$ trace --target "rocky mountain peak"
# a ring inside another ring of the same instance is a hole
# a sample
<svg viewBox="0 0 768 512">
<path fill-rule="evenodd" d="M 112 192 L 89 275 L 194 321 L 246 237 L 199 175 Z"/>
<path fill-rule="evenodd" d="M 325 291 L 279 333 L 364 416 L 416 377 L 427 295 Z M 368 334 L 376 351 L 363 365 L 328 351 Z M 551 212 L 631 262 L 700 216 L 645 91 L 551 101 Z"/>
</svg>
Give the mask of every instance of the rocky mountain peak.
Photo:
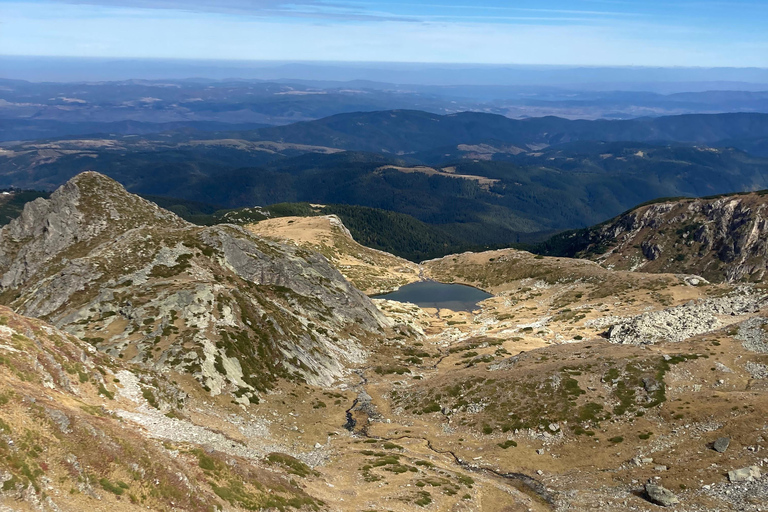
<svg viewBox="0 0 768 512">
<path fill-rule="evenodd" d="M 254 401 L 279 378 L 328 385 L 344 373 L 347 362 L 361 363 L 366 357 L 365 341 L 380 334 L 389 323 L 368 298 L 349 283 L 320 253 L 263 239 L 236 225 L 219 225 L 206 228 L 190 224 L 158 206 L 128 192 L 118 183 L 98 173 L 86 172 L 74 178 L 54 192 L 49 200 L 37 200 L 27 205 L 22 216 L 0 231 L 0 302 L 25 315 L 42 318 L 114 356 L 161 371 L 172 370 L 192 375 L 204 388 L 214 394 L 233 392 L 239 401 Z"/>
<path fill-rule="evenodd" d="M 22 215 L 0 231 L 0 269 L 3 273 L 0 286 L 4 289 L 20 286 L 41 269 L 64 257 L 70 259 L 86 254 L 94 245 L 110 242 L 126 231 L 149 225 L 164 225 L 170 227 L 185 227 L 187 223 L 175 215 L 140 197 L 129 193 L 117 182 L 101 174 L 90 171 L 75 176 L 53 193 L 49 199 L 40 198 L 25 205 Z"/>
</svg>

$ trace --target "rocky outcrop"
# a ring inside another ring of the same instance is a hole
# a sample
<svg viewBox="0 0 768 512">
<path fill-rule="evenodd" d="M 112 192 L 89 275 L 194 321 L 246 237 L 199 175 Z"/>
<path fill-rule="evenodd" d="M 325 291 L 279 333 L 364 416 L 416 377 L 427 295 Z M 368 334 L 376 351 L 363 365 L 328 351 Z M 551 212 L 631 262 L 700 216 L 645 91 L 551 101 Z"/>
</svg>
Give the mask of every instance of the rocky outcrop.
<svg viewBox="0 0 768 512">
<path fill-rule="evenodd" d="M 292 475 L 278 466 L 265 470 L 264 455 L 277 451 L 301 455 L 270 434 L 269 424 L 251 414 L 238 416 L 225 409 L 207 406 L 212 401 L 199 393 L 186 394 L 177 383 L 178 376 L 130 364 L 96 350 L 93 346 L 38 319 L 24 317 L 0 305 L 0 510 L 70 511 L 89 510 L 168 510 L 203 511 L 221 508 L 219 498 L 210 485 L 220 484 L 221 472 L 202 474 L 199 460 L 205 460 L 212 467 L 239 469 L 240 492 L 248 486 L 249 507 L 232 503 L 227 510 L 253 510 L 252 503 L 264 503 L 278 493 L 284 500 L 299 499 L 309 505 L 308 494 L 289 482 Z M 184 451 L 169 450 L 167 442 L 184 443 Z M 221 416 L 232 422 L 228 428 L 217 421 Z M 141 496 L 149 484 L 154 491 Z"/>
<path fill-rule="evenodd" d="M 583 238 L 587 241 L 577 255 L 593 259 L 610 268 L 651 272 L 683 273 L 700 275 L 711 281 L 758 281 L 764 278 L 768 269 L 768 193 L 751 193 L 712 198 L 671 200 L 639 207 L 609 222 L 591 229 Z"/>
<path fill-rule="evenodd" d="M 368 298 L 352 286 L 323 256 L 309 250 L 265 240 L 237 226 L 196 227 L 147 201 L 126 192 L 117 182 L 91 171 L 74 178 L 54 193 L 50 200 L 38 200 L 27 205 L 22 216 L 0 231 L 0 301 L 26 315 L 43 318 L 114 356 L 159 369 L 171 369 L 192 374 L 212 394 L 231 392 L 239 402 L 256 401 L 279 377 L 327 386 L 343 375 L 348 364 L 360 364 L 366 357 L 365 341 L 377 336 L 389 323 Z"/>
<path fill-rule="evenodd" d="M 754 317 L 742 323 L 735 338 L 740 340 L 745 349 L 753 352 L 764 353 L 768 353 L 768 326 L 768 319 L 761 317 Z"/>
<path fill-rule="evenodd" d="M 87 252 L 90 245 L 100 242 L 108 242 L 113 235 L 126 230 L 150 225 L 180 228 L 189 225 L 173 214 L 144 199 L 126 192 L 118 183 L 97 173 L 87 172 L 74 178 L 55 191 L 48 200 L 41 198 L 26 204 L 21 215 L 0 231 L 0 269 L 3 273 L 0 283 L 2 289 L 15 288 L 26 282 L 39 271 L 48 269 L 52 262 L 64 258 L 72 259 Z"/>
<path fill-rule="evenodd" d="M 719 453 L 723 453 L 727 450 L 729 446 L 731 441 L 729 437 L 721 437 L 714 441 L 713 445 L 713 449 Z"/>
</svg>

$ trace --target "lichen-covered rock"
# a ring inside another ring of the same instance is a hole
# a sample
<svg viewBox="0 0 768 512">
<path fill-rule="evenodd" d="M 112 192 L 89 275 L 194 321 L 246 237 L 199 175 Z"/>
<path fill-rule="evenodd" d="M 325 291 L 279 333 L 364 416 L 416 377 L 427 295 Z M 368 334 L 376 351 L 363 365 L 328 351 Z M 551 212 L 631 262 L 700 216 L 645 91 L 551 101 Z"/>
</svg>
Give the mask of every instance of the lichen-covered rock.
<svg viewBox="0 0 768 512">
<path fill-rule="evenodd" d="M 762 353 L 768 353 L 768 335 L 765 328 L 768 323 L 768 319 L 761 317 L 754 317 L 740 324 L 738 332 L 735 338 L 740 340 L 745 349 L 755 352 Z"/>
<path fill-rule="evenodd" d="M 730 437 L 719 437 L 713 444 L 713 449 L 720 453 L 724 453 L 728 448 L 730 444 Z"/>
<path fill-rule="evenodd" d="M 759 466 L 750 466 L 748 467 L 729 471 L 728 474 L 729 481 L 733 483 L 742 482 L 751 482 L 761 478 L 761 470 Z"/>
<path fill-rule="evenodd" d="M 652 261 L 658 259 L 662 253 L 662 249 L 659 245 L 645 241 L 641 246 L 644 255 L 647 259 Z"/>
</svg>

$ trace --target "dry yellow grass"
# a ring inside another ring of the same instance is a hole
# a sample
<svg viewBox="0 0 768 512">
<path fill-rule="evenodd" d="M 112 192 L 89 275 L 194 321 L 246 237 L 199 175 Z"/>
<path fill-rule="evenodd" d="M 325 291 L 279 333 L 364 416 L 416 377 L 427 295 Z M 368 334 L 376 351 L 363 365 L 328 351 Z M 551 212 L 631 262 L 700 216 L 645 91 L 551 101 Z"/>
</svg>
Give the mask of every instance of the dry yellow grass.
<svg viewBox="0 0 768 512">
<path fill-rule="evenodd" d="M 419 266 L 411 262 L 384 252 L 365 247 L 356 242 L 336 216 L 320 216 L 316 217 L 285 217 L 269 219 L 245 227 L 255 234 L 276 240 L 285 241 L 320 252 L 349 280 L 359 289 L 365 293 L 371 295 L 388 292 L 406 284 L 419 280 Z"/>
</svg>

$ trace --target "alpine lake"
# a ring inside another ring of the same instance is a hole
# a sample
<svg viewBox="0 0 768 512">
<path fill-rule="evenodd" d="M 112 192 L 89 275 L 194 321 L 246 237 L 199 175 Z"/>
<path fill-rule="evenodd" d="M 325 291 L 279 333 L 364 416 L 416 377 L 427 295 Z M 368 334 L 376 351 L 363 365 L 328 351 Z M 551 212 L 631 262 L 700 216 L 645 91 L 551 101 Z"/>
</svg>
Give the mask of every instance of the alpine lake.
<svg viewBox="0 0 768 512">
<path fill-rule="evenodd" d="M 449 284 L 432 281 L 420 281 L 405 285 L 393 292 L 374 296 L 372 298 L 412 303 L 424 308 L 449 309 L 455 311 L 466 311 L 470 312 L 478 309 L 478 303 L 493 296 L 486 292 L 470 286 L 458 284 Z"/>
</svg>

